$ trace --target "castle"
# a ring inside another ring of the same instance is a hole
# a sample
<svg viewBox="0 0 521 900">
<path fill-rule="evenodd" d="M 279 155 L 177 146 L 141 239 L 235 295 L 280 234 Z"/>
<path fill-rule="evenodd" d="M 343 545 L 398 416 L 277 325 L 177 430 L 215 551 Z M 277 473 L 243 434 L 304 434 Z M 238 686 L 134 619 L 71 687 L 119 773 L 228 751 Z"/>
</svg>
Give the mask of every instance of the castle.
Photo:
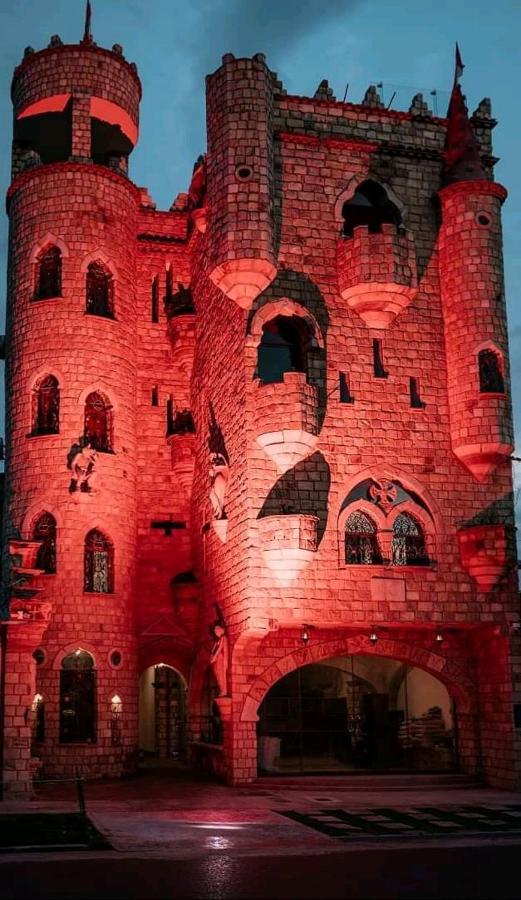
<svg viewBox="0 0 521 900">
<path fill-rule="evenodd" d="M 518 784 L 517 738 L 521 724 L 519 617 L 510 459 L 513 445 L 500 213 L 507 191 L 493 180 L 491 103 L 484 99 L 469 118 L 457 71 L 447 119 L 435 117 L 418 94 L 407 113 L 385 108 L 373 86 L 359 104 L 337 101 L 324 81 L 312 97 L 289 96 L 261 54 L 239 59 L 228 53 L 206 83 L 208 152 L 198 159 L 188 191 L 163 212 L 128 176 L 128 159 L 137 140 L 141 80 L 118 44 L 107 50 L 94 43 L 88 19 L 80 44 L 66 45 L 56 35 L 44 50 L 27 49 L 13 76 L 14 140 L 7 205 L 10 224 L 6 350 L 7 413 L 2 635 L 3 777 L 6 797 L 30 790 L 32 777 L 118 776 L 150 761 L 183 761 L 241 785 L 265 773 L 381 771 L 461 772 L 507 788 Z"/>
</svg>

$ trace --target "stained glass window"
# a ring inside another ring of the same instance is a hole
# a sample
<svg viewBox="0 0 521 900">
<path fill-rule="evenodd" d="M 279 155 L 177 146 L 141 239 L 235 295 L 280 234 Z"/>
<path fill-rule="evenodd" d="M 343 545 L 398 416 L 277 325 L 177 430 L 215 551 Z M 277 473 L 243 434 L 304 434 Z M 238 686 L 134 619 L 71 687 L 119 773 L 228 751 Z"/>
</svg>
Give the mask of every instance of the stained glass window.
<svg viewBox="0 0 521 900">
<path fill-rule="evenodd" d="M 61 253 L 58 247 L 54 246 L 50 246 L 39 255 L 36 265 L 36 282 L 34 296 L 35 300 L 55 298 L 61 296 L 61 284 L 62 264 Z"/>
<path fill-rule="evenodd" d="M 392 559 L 393 565 L 401 566 L 410 565 L 427 565 L 429 561 L 423 530 L 417 521 L 407 513 L 400 513 L 395 520 L 393 528 L 392 551 Z"/>
<path fill-rule="evenodd" d="M 88 534 L 85 541 L 84 570 L 84 588 L 85 592 L 102 593 L 112 593 L 114 589 L 113 580 L 114 549 L 112 543 L 100 531 L 93 529 Z"/>
<path fill-rule="evenodd" d="M 63 658 L 60 674 L 60 743 L 69 743 L 93 742 L 96 738 L 96 675 L 93 658 L 88 652 L 79 649 Z"/>
<path fill-rule="evenodd" d="M 55 434 L 59 433 L 59 417 L 60 391 L 57 379 L 53 375 L 48 375 L 41 379 L 36 386 L 33 395 L 33 422 L 32 435 L 38 435 Z"/>
<path fill-rule="evenodd" d="M 349 516 L 346 523 L 345 536 L 345 560 L 347 564 L 381 564 L 381 556 L 374 522 L 361 511 L 356 511 Z"/>
<path fill-rule="evenodd" d="M 482 393 L 504 393 L 505 388 L 499 355 L 491 349 L 481 350 L 478 356 L 480 391 Z"/>
<path fill-rule="evenodd" d="M 54 574 L 56 570 L 56 521 L 52 515 L 48 513 L 43 513 L 36 521 L 33 528 L 33 540 L 42 542 L 38 551 L 36 561 L 36 568 L 43 570 L 47 574 Z"/>
<path fill-rule="evenodd" d="M 85 403 L 84 426 L 84 434 L 91 446 L 99 452 L 111 452 L 112 448 L 112 409 L 103 396 L 99 392 L 94 392 L 88 396 Z"/>
<path fill-rule="evenodd" d="M 99 262 L 93 262 L 87 267 L 86 288 L 86 313 L 109 318 L 114 318 L 114 305 L 113 301 L 114 287 L 112 274 Z"/>
</svg>

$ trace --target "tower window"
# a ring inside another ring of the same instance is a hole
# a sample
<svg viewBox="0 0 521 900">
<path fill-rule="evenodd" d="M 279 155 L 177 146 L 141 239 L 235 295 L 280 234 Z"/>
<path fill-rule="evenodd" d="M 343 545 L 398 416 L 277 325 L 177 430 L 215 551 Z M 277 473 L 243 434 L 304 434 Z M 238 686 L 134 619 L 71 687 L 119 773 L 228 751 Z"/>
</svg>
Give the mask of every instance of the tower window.
<svg viewBox="0 0 521 900">
<path fill-rule="evenodd" d="M 96 673 L 94 667 L 94 661 L 91 655 L 85 651 L 79 649 L 63 658 L 60 674 L 60 743 L 75 743 L 92 742 L 96 740 Z"/>
<path fill-rule="evenodd" d="M 112 275 L 100 262 L 91 262 L 87 268 L 86 285 L 86 313 L 94 315 L 109 318 L 114 318 L 114 284 Z"/>
<path fill-rule="evenodd" d="M 410 377 L 409 381 L 410 395 L 410 404 L 411 408 L 424 409 L 426 404 L 421 398 L 420 393 L 420 387 L 418 378 L 414 377 Z"/>
<path fill-rule="evenodd" d="M 368 565 L 381 563 L 382 561 L 376 533 L 376 526 L 370 517 L 360 511 L 355 511 L 347 519 L 345 530 L 345 560 L 347 564 L 364 564 Z"/>
<path fill-rule="evenodd" d="M 87 398 L 85 403 L 84 422 L 84 433 L 86 438 L 92 447 L 99 452 L 112 452 L 112 408 L 100 392 L 93 392 Z"/>
<path fill-rule="evenodd" d="M 159 277 L 155 276 L 152 281 L 151 294 L 151 319 L 152 323 L 157 324 L 159 321 Z"/>
<path fill-rule="evenodd" d="M 307 353 L 309 342 L 309 333 L 304 321 L 297 316 L 286 317 L 278 316 L 266 323 L 263 328 L 262 338 L 258 348 L 258 377 L 264 383 L 272 383 L 283 382 L 284 372 L 302 372 L 307 373 Z"/>
<path fill-rule="evenodd" d="M 379 232 L 383 224 L 393 224 L 397 226 L 401 225 L 401 215 L 395 204 L 390 201 L 384 188 L 376 182 L 368 180 L 360 184 L 352 198 L 343 205 L 342 212 L 344 222 L 343 231 L 344 236 L 352 236 L 354 228 L 361 225 L 366 226 L 370 232 Z"/>
<path fill-rule="evenodd" d="M 38 550 L 36 560 L 36 568 L 43 570 L 47 574 L 54 574 L 56 571 L 56 542 L 57 532 L 56 521 L 50 513 L 46 512 L 39 516 L 34 525 L 32 535 L 33 540 L 42 542 Z"/>
<path fill-rule="evenodd" d="M 61 296 L 62 286 L 62 257 L 60 249 L 55 246 L 51 246 L 41 252 L 37 259 L 36 266 L 36 271 L 34 299 L 39 300 L 55 298 Z"/>
<path fill-rule="evenodd" d="M 339 398 L 341 403 L 346 403 L 351 404 L 355 401 L 351 394 L 350 389 L 349 380 L 347 374 L 343 372 L 339 372 Z"/>
<path fill-rule="evenodd" d="M 47 375 L 38 382 L 33 391 L 32 406 L 32 434 L 36 435 L 59 434 L 59 416 L 60 394 L 59 384 L 56 378 L 51 375 Z"/>
<path fill-rule="evenodd" d="M 84 564 L 84 591 L 94 593 L 113 593 L 114 587 L 114 548 L 110 540 L 100 531 L 93 529 L 87 535 L 85 541 Z"/>
<path fill-rule="evenodd" d="M 378 378 L 387 378 L 389 373 L 385 370 L 383 355 L 383 345 L 381 339 L 373 339 L 373 357 L 374 375 Z"/>
<path fill-rule="evenodd" d="M 418 565 L 429 565 L 429 559 L 423 531 L 420 525 L 413 517 L 406 513 L 401 513 L 396 518 L 393 527 L 392 550 L 392 563 L 397 566 Z"/>
<path fill-rule="evenodd" d="M 479 352 L 478 359 L 479 373 L 480 393 L 505 393 L 505 388 L 504 381 L 499 354 L 490 349 L 485 349 Z"/>
<path fill-rule="evenodd" d="M 35 743 L 42 743 L 45 739 L 45 704 L 43 696 L 39 693 L 36 693 L 33 699 L 32 705 L 33 719 L 33 739 Z"/>
</svg>

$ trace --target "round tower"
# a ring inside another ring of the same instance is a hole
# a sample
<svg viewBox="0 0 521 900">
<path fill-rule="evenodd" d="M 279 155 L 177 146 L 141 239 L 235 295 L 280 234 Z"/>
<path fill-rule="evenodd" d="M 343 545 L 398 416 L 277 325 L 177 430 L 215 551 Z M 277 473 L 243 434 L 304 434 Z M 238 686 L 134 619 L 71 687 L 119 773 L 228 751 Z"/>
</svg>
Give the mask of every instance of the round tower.
<svg viewBox="0 0 521 900">
<path fill-rule="evenodd" d="M 135 66 L 126 61 L 118 44 L 110 52 L 95 45 L 87 20 L 84 38 L 78 45 L 63 45 L 57 36 L 42 52 L 27 51 L 12 80 L 14 112 L 13 179 L 7 195 L 10 224 L 6 363 L 7 443 L 5 540 L 39 541 L 35 565 L 42 598 L 51 605 L 50 623 L 37 650 L 36 690 L 45 708 L 45 725 L 39 736 L 32 735 L 33 751 L 48 774 L 69 775 L 78 770 L 86 775 L 118 774 L 128 766 L 136 746 L 137 682 L 132 602 L 136 545 L 136 365 L 135 249 L 139 192 L 126 176 L 128 156 L 137 140 L 140 85 Z"/>
<path fill-rule="evenodd" d="M 509 458 L 513 448 L 513 432 L 509 386 L 507 330 L 503 278 L 500 208 L 507 191 L 500 185 L 489 180 L 483 166 L 459 85 L 456 80 L 449 105 L 444 177 L 445 185 L 439 192 L 442 218 L 439 236 L 439 270 L 444 319 L 452 448 L 455 454 L 478 481 L 484 481 L 491 471 Z"/>
</svg>

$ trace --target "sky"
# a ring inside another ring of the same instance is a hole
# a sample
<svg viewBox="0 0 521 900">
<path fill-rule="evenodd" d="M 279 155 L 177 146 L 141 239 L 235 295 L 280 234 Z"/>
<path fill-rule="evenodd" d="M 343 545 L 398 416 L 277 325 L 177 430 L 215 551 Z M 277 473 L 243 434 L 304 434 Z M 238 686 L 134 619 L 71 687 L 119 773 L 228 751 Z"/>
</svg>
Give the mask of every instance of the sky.
<svg viewBox="0 0 521 900">
<path fill-rule="evenodd" d="M 492 112 L 499 123 L 493 134 L 497 180 L 507 187 L 510 195 L 503 208 L 505 265 L 516 432 L 521 437 L 521 246 L 520 107 L 521 68 L 521 0 L 368 0 L 92 0 L 92 30 L 95 41 L 104 48 L 120 42 L 127 60 L 136 61 L 143 86 L 139 143 L 130 160 L 130 175 L 139 186 L 147 186 L 159 209 L 169 207 L 178 193 L 187 190 L 194 160 L 205 150 L 204 76 L 218 67 L 225 52 L 245 57 L 263 51 L 272 70 L 276 71 L 289 93 L 311 96 L 322 79 L 327 78 L 338 99 L 342 99 L 347 88 L 347 100 L 359 103 L 368 85 L 381 82 L 384 101 L 397 109 L 407 109 L 413 95 L 421 89 L 439 114 L 444 116 L 454 70 L 454 43 L 458 40 L 465 66 L 462 85 L 471 113 L 485 95 L 492 98 Z M 11 109 L 9 91 L 12 72 L 28 44 L 38 51 L 47 45 L 51 34 L 59 34 L 64 42 L 76 42 L 82 37 L 85 0 L 0 0 L 0 185 L 7 190 L 10 174 Z M 7 217 L 0 214 L 0 321 L 4 322 L 7 242 Z M 521 520 L 521 464 L 517 464 L 517 508 Z"/>
</svg>

